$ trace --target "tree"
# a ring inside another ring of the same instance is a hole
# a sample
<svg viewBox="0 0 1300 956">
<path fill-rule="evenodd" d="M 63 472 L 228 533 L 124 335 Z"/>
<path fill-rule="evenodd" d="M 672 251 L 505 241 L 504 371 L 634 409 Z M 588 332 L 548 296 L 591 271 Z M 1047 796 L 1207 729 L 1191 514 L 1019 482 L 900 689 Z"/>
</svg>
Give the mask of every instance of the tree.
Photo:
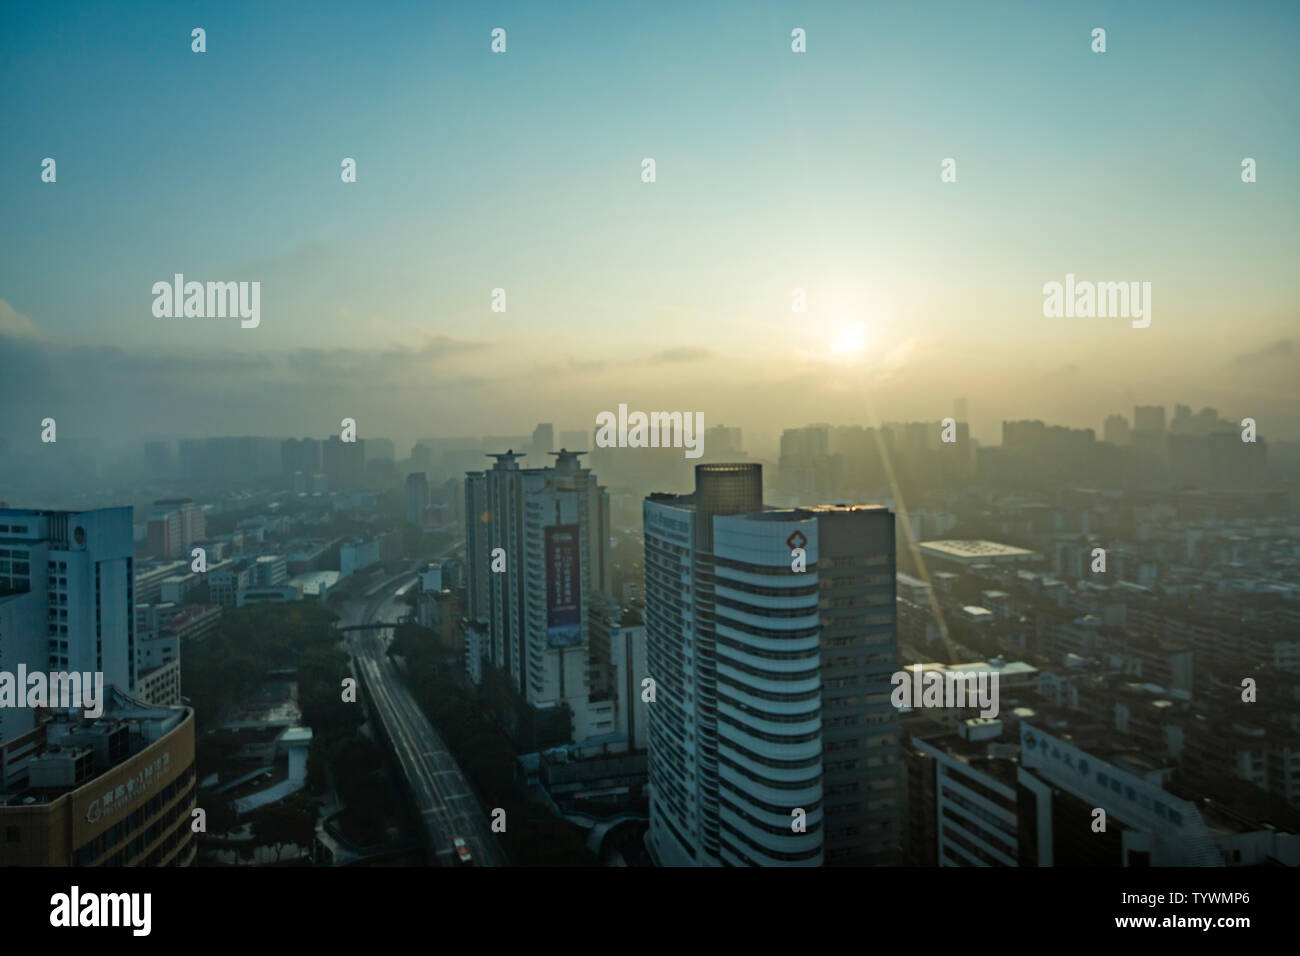
<svg viewBox="0 0 1300 956">
<path fill-rule="evenodd" d="M 274 847 L 278 863 L 285 846 L 297 846 L 309 850 L 315 839 L 319 803 L 300 793 L 288 799 L 259 811 L 253 819 L 254 838 L 257 844 Z"/>
</svg>

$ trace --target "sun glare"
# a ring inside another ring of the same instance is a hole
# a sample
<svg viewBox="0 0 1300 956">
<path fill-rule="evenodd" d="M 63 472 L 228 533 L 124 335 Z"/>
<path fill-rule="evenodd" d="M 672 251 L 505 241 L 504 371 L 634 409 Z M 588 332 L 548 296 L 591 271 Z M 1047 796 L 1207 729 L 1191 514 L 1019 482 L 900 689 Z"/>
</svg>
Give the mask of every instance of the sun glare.
<svg viewBox="0 0 1300 956">
<path fill-rule="evenodd" d="M 860 357 L 865 349 L 865 325 L 860 323 L 844 327 L 840 330 L 830 344 L 830 353 L 832 357 L 843 359 L 852 359 Z"/>
</svg>

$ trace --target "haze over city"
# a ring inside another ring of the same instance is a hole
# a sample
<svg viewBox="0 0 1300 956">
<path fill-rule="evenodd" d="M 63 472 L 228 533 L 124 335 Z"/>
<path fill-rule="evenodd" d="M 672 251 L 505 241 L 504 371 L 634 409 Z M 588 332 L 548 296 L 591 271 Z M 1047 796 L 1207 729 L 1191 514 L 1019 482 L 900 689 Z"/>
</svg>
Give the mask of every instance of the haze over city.
<svg viewBox="0 0 1300 956">
<path fill-rule="evenodd" d="M 688 408 L 759 437 L 810 421 L 941 418 L 954 395 L 970 396 L 975 439 L 997 441 L 999 420 L 1032 417 L 1099 430 L 1105 414 L 1140 403 L 1213 405 L 1230 418 L 1254 417 L 1271 439 L 1300 439 L 1296 180 L 1282 174 L 1297 151 L 1294 7 L 1266 19 L 1206 8 L 1182 19 L 1108 3 L 1078 13 L 1026 3 L 983 11 L 966 4 L 801 5 L 811 53 L 795 58 L 770 16 L 734 16 L 734 5 L 705 2 L 671 17 L 656 9 L 493 7 L 512 22 L 510 53 L 484 69 L 487 46 L 454 38 L 488 29 L 489 12 L 401 5 L 366 23 L 313 6 L 234 4 L 210 10 L 211 49 L 201 58 L 166 40 L 169 24 L 187 34 L 191 15 L 150 3 L 119 12 L 89 4 L 8 9 L 0 36 L 6 223 L 0 254 L 0 402 L 11 441 L 52 415 L 68 437 L 327 433 L 346 415 L 402 444 L 429 434 L 509 434 L 530 429 L 536 407 L 567 427 L 589 429 L 597 412 L 617 407 Z M 1121 319 L 1044 318 L 1042 286 L 1065 277 L 1153 283 L 1153 323 L 1142 330 Z M 262 323 L 153 316 L 150 287 L 179 273 L 200 281 L 260 280 Z M 1104 58 L 1073 49 L 1096 19 L 1116 37 Z M 340 157 L 356 158 L 357 183 L 339 185 Z M 39 180 L 41 157 L 59 161 L 57 183 Z M 1240 182 L 1242 156 L 1257 160 L 1258 182 Z M 956 182 L 940 182 L 940 160 L 956 159 Z M 657 181 L 640 181 L 642 158 L 656 159 Z M 806 290 L 807 313 L 791 312 L 793 289 Z M 507 292 L 506 312 L 490 310 L 495 288 Z"/>
<path fill-rule="evenodd" d="M 713 925 L 757 929 L 779 955 L 790 895 L 737 912 L 722 889 L 748 867 L 873 869 L 816 880 L 819 911 L 856 913 L 864 887 L 900 950 L 960 945 L 973 930 L 1005 927 L 1008 947 L 1099 930 L 1287 927 L 1300 827 L 1300 5 L 1121 0 L 709 0 L 651 5 L 587 0 L 94 2 L 0 6 L 0 842 L 5 934 L 91 927 L 191 945 L 291 925 L 294 938 L 374 944 L 375 925 L 457 945 L 519 931 L 559 944 Z M 667 868 L 691 919 L 604 903 L 609 894 L 658 900 Z M 996 880 L 967 874 L 936 904 L 933 869 L 1001 868 Z"/>
</svg>

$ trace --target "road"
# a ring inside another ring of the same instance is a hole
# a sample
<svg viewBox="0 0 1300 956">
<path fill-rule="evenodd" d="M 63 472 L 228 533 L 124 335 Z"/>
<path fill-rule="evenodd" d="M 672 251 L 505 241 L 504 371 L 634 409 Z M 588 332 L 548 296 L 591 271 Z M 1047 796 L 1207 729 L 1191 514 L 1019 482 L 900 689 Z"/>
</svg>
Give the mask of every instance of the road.
<svg viewBox="0 0 1300 956">
<path fill-rule="evenodd" d="M 476 866 L 509 866 L 509 862 L 490 826 L 490 810 L 481 806 L 451 754 L 410 693 L 402 677 L 386 653 L 392 629 L 348 633 L 348 645 L 375 716 L 383 723 L 391 741 L 440 865 L 455 866 L 454 836 L 465 838 Z M 400 596 L 414 583 L 412 574 L 388 583 L 378 593 L 343 605 L 341 625 L 385 620 L 393 622 L 408 611 Z"/>
</svg>

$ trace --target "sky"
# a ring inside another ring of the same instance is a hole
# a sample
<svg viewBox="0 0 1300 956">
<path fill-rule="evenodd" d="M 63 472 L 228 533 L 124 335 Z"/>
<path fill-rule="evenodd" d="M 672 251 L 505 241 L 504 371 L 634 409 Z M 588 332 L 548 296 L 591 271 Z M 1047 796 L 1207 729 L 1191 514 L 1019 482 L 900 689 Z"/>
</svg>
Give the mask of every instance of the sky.
<svg viewBox="0 0 1300 956">
<path fill-rule="evenodd" d="M 1300 439 L 1300 67 L 1300 5 L 1179 3 L 552 3 L 73 3 L 0 7 L 0 434 L 34 443 L 48 414 L 64 435 L 139 438 L 232 434 L 325 435 L 355 417 L 361 438 L 527 433 L 538 420 L 588 430 L 603 409 L 703 411 L 706 422 L 770 434 L 804 424 L 940 419 L 965 397 L 976 439 L 997 442 L 1002 419 L 1033 418 L 1099 430 L 1106 415 L 1144 404 L 1214 405 L 1226 418 L 1254 417 L 1264 438 Z M 152 286 L 178 273 L 196 281 L 260 281 L 261 323 L 154 316 Z M 1152 283 L 1151 326 L 1138 330 L 1123 318 L 1044 318 L 1043 285 L 1077 279 Z M 506 29 L 506 53 L 491 52 L 492 28 Z M 191 52 L 192 28 L 205 28 L 207 52 Z M 343 158 L 356 159 L 357 182 L 340 181 Z M 1242 158 L 1256 160 L 1257 182 L 1241 182 Z M 791 52 L 793 28 L 806 30 L 807 53 Z M 56 159 L 57 182 L 41 182 L 43 158 Z M 956 182 L 940 181 L 943 159 L 956 159 Z M 1093 28 L 1106 29 L 1106 53 L 1092 52 Z M 807 312 L 792 312 L 793 289 L 806 289 Z M 506 289 L 506 312 L 491 311 L 494 288 Z M 645 157 L 655 159 L 656 182 L 641 181 Z"/>
</svg>

